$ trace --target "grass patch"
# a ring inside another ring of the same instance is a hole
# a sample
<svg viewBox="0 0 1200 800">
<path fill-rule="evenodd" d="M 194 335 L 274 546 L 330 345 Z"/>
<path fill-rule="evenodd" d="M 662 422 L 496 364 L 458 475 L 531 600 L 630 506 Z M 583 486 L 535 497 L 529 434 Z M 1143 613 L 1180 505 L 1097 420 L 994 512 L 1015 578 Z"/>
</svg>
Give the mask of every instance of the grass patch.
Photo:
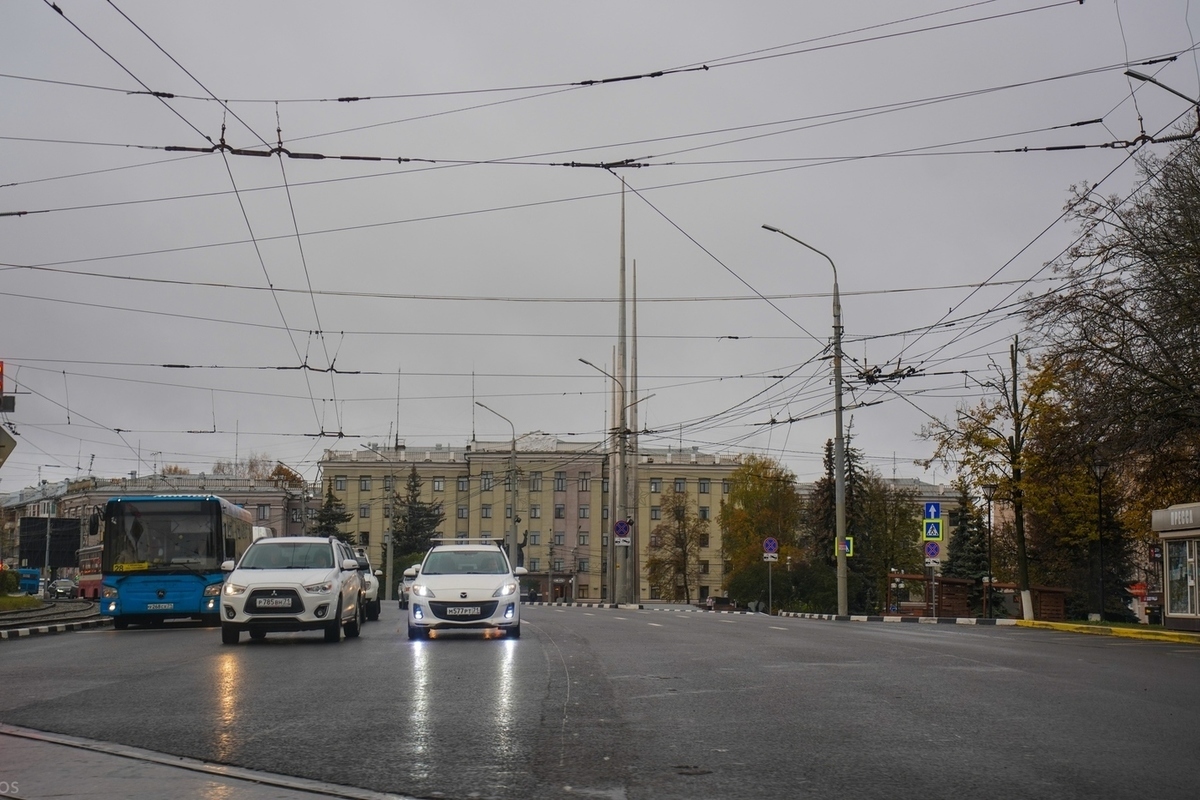
<svg viewBox="0 0 1200 800">
<path fill-rule="evenodd" d="M 35 609 L 43 607 L 43 601 L 39 598 L 26 595 L 16 595 L 14 596 L 0 596 L 0 611 L 9 611 Z"/>
<path fill-rule="evenodd" d="M 1144 630 L 1167 630 L 1161 625 L 1155 625 L 1127 622 L 1106 622 L 1082 620 L 1073 620 L 1070 624 L 1074 624 L 1097 627 L 1120 628 Z"/>
</svg>

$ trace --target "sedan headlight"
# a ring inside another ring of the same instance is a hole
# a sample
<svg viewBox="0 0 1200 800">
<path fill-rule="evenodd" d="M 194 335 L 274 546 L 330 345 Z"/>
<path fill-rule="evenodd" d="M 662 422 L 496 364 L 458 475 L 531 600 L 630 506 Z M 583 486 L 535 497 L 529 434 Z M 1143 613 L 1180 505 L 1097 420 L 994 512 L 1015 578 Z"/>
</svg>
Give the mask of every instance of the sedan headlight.
<svg viewBox="0 0 1200 800">
<path fill-rule="evenodd" d="M 229 582 L 224 584 L 223 593 L 228 596 L 235 596 L 243 594 L 246 590 L 246 587 Z"/>
<path fill-rule="evenodd" d="M 331 594 L 334 590 L 334 582 L 330 581 L 325 581 L 323 582 L 304 586 L 305 591 L 311 594 Z"/>
<path fill-rule="evenodd" d="M 514 594 L 518 588 L 518 584 L 515 582 L 507 582 L 502 585 L 494 592 L 493 597 L 502 597 Z"/>
<path fill-rule="evenodd" d="M 432 590 L 427 586 L 423 584 L 414 584 L 410 590 L 411 594 L 421 597 L 431 598 L 435 596 Z"/>
</svg>

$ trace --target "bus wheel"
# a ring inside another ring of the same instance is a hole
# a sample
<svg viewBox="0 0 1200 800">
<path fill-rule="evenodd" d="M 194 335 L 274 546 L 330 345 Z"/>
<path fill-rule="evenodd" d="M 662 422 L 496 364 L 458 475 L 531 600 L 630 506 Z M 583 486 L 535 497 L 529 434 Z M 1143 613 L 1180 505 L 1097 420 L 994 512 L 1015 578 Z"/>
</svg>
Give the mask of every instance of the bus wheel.
<svg viewBox="0 0 1200 800">
<path fill-rule="evenodd" d="M 113 617 L 113 625 L 116 630 L 126 630 L 129 624 L 128 621 L 120 617 Z"/>
</svg>

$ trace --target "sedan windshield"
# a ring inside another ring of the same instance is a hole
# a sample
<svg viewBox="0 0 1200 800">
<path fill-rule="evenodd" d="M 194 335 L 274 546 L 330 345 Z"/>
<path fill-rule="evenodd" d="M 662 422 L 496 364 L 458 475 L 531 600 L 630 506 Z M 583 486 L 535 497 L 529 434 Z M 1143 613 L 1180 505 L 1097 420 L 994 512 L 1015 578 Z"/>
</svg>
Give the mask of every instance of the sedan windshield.
<svg viewBox="0 0 1200 800">
<path fill-rule="evenodd" d="M 439 551 L 429 554 L 421 570 L 421 575 L 456 574 L 505 574 L 509 571 L 503 555 L 497 548 L 477 551 Z"/>
<path fill-rule="evenodd" d="M 259 541 L 247 550 L 239 567 L 243 569 L 327 569 L 333 566 L 333 555 L 328 542 L 296 543 Z"/>
</svg>

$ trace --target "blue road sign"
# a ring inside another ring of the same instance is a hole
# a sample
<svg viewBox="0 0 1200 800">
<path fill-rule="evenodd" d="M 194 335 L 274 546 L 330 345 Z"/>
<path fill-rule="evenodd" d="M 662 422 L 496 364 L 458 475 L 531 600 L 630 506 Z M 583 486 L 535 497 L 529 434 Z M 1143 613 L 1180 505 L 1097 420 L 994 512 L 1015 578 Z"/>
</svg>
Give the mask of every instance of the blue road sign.
<svg viewBox="0 0 1200 800">
<path fill-rule="evenodd" d="M 626 520 L 618 520 L 614 525 L 614 532 L 615 536 L 622 538 L 630 536 L 630 523 Z"/>
<path fill-rule="evenodd" d="M 940 506 L 940 502 L 928 502 L 924 504 L 924 518 L 928 520 L 941 519 Z"/>
<path fill-rule="evenodd" d="M 940 519 L 925 520 L 924 529 L 924 539 L 927 541 L 937 541 L 942 539 L 942 528 Z"/>
<path fill-rule="evenodd" d="M 778 541 L 773 537 L 769 537 L 764 540 L 763 545 L 764 552 L 769 553 L 776 553 L 778 550 Z"/>
<path fill-rule="evenodd" d="M 940 551 L 940 547 L 937 541 L 930 541 L 925 544 L 924 549 L 925 555 L 929 558 L 938 558 Z"/>
</svg>

